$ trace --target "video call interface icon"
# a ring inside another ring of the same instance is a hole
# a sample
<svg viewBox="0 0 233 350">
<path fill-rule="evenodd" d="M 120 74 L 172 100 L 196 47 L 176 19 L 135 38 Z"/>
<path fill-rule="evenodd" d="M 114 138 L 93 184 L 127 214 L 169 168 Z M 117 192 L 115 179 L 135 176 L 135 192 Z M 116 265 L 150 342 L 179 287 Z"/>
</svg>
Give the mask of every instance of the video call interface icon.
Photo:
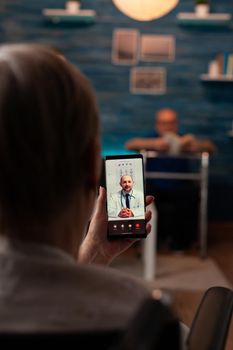
<svg viewBox="0 0 233 350">
<path fill-rule="evenodd" d="M 131 221 L 120 220 L 116 221 L 111 221 L 108 223 L 109 229 L 112 235 L 117 234 L 123 234 L 136 233 L 140 234 L 145 232 L 145 221 L 143 220 L 133 220 Z"/>
</svg>

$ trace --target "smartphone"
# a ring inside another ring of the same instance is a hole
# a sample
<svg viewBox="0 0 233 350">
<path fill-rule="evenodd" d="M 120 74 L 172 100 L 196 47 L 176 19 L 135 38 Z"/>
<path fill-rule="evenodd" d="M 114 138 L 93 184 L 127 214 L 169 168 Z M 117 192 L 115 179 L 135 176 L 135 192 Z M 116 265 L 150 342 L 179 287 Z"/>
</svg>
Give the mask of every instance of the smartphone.
<svg viewBox="0 0 233 350">
<path fill-rule="evenodd" d="M 144 175 L 143 156 L 140 154 L 131 154 L 129 155 L 122 155 L 106 156 L 105 161 L 105 180 L 107 195 L 108 235 L 108 239 L 139 238 L 146 238 L 145 203 L 145 188 Z"/>
</svg>

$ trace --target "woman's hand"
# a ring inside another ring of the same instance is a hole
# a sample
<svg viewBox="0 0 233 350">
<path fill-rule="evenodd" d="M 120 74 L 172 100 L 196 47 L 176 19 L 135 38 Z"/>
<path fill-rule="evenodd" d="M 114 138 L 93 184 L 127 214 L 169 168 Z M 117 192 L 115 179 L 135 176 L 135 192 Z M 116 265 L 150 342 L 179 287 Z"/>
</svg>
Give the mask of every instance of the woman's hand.
<svg viewBox="0 0 233 350">
<path fill-rule="evenodd" d="M 110 241 L 107 238 L 107 224 L 106 201 L 106 192 L 104 188 L 100 187 L 99 194 L 97 199 L 95 208 L 89 227 L 87 234 L 83 242 L 80 247 L 78 259 L 78 262 L 83 263 L 94 263 L 107 265 L 117 256 L 129 248 L 134 242 L 138 241 L 138 239 L 125 239 Z M 152 204 L 154 197 L 152 196 L 146 196 L 146 205 Z M 151 218 L 151 211 L 146 211 L 146 221 L 149 222 Z M 146 228 L 147 234 L 149 234 L 151 230 L 151 225 L 147 223 Z"/>
</svg>

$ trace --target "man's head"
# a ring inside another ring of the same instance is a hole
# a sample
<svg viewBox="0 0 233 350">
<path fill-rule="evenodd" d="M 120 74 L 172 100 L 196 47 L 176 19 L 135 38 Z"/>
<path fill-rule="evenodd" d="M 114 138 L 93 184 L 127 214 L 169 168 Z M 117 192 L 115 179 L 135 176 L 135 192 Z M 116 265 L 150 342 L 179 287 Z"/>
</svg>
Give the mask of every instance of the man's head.
<svg viewBox="0 0 233 350">
<path fill-rule="evenodd" d="M 98 156 L 98 142 L 99 130 L 98 113 L 95 101 L 95 97 L 89 82 L 76 68 L 67 61 L 59 57 L 55 51 L 45 46 L 32 44 L 18 44 L 14 45 L 5 45 L 0 48 L 0 74 L 1 78 L 0 91 L 0 226 L 7 230 L 11 230 L 13 225 L 22 229 L 25 224 L 32 227 L 38 224 L 45 225 L 58 216 L 69 204 L 74 193 L 93 190 L 97 184 L 95 167 Z"/>
<path fill-rule="evenodd" d="M 178 130 L 178 121 L 177 114 L 174 110 L 166 108 L 167 109 L 162 109 L 157 112 L 155 116 L 155 129 L 157 133 L 161 136 L 165 136 L 163 135 L 169 132 L 172 133 L 177 134 Z"/>
<path fill-rule="evenodd" d="M 128 193 L 132 190 L 134 182 L 133 184 L 133 182 L 132 177 L 128 175 L 125 175 L 120 178 L 120 185 L 124 191 Z"/>
</svg>

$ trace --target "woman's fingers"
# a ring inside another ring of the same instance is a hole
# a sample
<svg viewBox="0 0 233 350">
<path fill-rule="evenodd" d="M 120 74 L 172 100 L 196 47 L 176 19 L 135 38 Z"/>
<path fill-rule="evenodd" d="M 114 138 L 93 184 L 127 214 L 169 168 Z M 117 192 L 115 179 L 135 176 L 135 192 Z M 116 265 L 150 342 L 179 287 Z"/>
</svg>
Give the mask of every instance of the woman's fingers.
<svg viewBox="0 0 233 350">
<path fill-rule="evenodd" d="M 149 222 L 151 220 L 152 216 L 152 212 L 149 210 L 150 211 L 146 211 L 145 216 L 146 222 Z"/>
<path fill-rule="evenodd" d="M 146 227 L 146 231 L 148 235 L 151 231 L 151 226 L 152 228 L 151 224 L 147 224 Z"/>
<path fill-rule="evenodd" d="M 147 196 L 146 197 L 146 206 L 151 205 L 149 204 L 153 203 L 154 199 L 154 196 L 149 195 Z"/>
</svg>

